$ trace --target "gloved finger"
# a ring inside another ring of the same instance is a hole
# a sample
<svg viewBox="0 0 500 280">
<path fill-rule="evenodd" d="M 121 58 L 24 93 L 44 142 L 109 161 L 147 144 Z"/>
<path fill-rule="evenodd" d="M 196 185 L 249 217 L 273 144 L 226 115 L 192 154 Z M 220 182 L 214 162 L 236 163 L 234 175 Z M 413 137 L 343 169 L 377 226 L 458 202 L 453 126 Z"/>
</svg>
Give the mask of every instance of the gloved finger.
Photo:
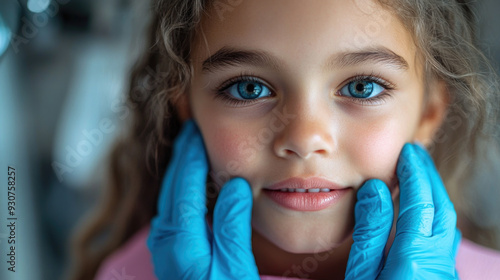
<svg viewBox="0 0 500 280">
<path fill-rule="evenodd" d="M 400 209 L 396 227 L 396 238 L 401 234 L 408 233 L 428 237 L 432 235 L 432 230 L 434 215 L 434 207 L 432 195 L 431 183 L 424 166 L 423 162 L 420 158 L 411 144 L 407 143 L 403 148 L 400 155 L 397 166 L 397 175 L 399 179 L 400 193 Z"/>
<path fill-rule="evenodd" d="M 184 202 L 190 193 L 182 193 L 185 182 L 179 182 L 178 177 L 191 176 L 190 170 L 199 174 L 194 177 L 200 177 L 200 174 L 204 173 L 203 168 L 204 152 L 196 153 L 202 149 L 201 136 L 193 121 L 189 120 L 183 126 L 174 143 L 173 152 L 160 192 L 158 203 L 158 214 L 152 221 L 151 231 L 147 240 L 147 245 L 156 263 L 166 262 L 170 264 L 170 269 L 155 265 L 155 274 L 161 279 L 166 279 L 174 275 L 182 275 L 207 271 L 210 264 L 211 247 L 207 237 L 208 233 L 203 225 L 205 214 L 197 215 Z M 200 224 L 203 230 L 196 231 L 194 227 L 189 226 L 190 221 Z M 205 183 L 200 185 L 194 184 L 190 187 L 199 188 L 205 192 Z M 198 271 L 190 269 L 195 264 L 199 267 L 207 267 Z M 202 279 L 194 274 L 192 279 Z M 191 163 L 198 164 L 198 167 L 188 165 Z M 173 267 L 177 271 L 172 271 Z"/>
<path fill-rule="evenodd" d="M 432 159 L 428 153 L 428 152 L 418 145 L 414 145 L 415 150 L 423 161 L 432 185 L 432 193 L 435 212 L 433 223 L 433 235 L 437 235 L 448 234 L 452 237 L 456 228 L 457 216 L 453 204 L 450 200 L 444 185 Z"/>
<path fill-rule="evenodd" d="M 195 128 L 195 124 L 193 120 L 188 120 L 183 124 L 179 133 L 174 142 L 171 158 L 166 173 L 165 173 L 160 191 L 158 202 L 158 215 L 163 222 L 166 223 L 172 221 L 173 213 L 174 190 L 173 183 L 175 177 L 179 171 L 179 161 L 185 156 L 184 152 L 189 149 L 188 143 L 188 139 L 192 137 Z"/>
<path fill-rule="evenodd" d="M 211 279 L 260 279 L 252 250 L 251 241 L 252 228 L 251 223 L 253 199 L 251 188 L 247 181 L 242 178 L 233 178 L 225 184 L 219 194 L 214 210 L 213 233 L 214 231 L 213 253 L 213 257 L 211 273 Z"/>
<path fill-rule="evenodd" d="M 201 134 L 197 127 L 193 125 L 190 129 L 189 137 L 185 140 L 187 149 L 183 151 L 183 155 L 177 163 L 176 172 L 173 182 L 174 194 L 174 199 L 172 202 L 174 206 L 172 219 L 173 224 L 184 230 L 196 234 L 206 234 L 206 215 L 207 211 L 206 202 L 206 182 L 208 171 L 208 164 L 203 141 Z"/>
<path fill-rule="evenodd" d="M 346 272 L 345 279 L 376 279 L 383 266 L 384 250 L 391 230 L 393 218 L 393 208 L 391 195 L 389 190 L 385 183 L 377 179 L 373 179 L 367 181 L 360 189 L 357 194 L 357 201 L 355 207 L 355 226 L 353 236 L 354 243 L 351 247 Z"/>
</svg>

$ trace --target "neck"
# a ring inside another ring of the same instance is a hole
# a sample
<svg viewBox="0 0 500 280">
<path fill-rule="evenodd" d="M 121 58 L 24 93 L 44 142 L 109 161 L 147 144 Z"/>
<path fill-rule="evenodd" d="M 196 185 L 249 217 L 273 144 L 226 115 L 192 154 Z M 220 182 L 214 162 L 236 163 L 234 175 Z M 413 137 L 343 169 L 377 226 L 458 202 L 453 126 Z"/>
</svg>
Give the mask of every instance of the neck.
<svg viewBox="0 0 500 280">
<path fill-rule="evenodd" d="M 266 275 L 296 278 L 302 278 L 320 280 L 344 279 L 347 262 L 350 249 L 352 242 L 352 238 L 350 238 L 339 247 L 324 252 L 305 254 L 296 254 L 287 252 L 278 247 L 254 230 L 252 232 L 252 246 L 256 264 L 261 275 Z"/>
</svg>

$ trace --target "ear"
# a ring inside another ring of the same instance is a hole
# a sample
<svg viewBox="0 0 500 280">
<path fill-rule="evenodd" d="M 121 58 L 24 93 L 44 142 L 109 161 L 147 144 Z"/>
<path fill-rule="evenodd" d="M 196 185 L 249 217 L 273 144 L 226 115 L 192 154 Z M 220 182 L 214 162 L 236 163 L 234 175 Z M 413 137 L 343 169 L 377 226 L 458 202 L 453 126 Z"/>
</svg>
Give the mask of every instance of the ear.
<svg viewBox="0 0 500 280">
<path fill-rule="evenodd" d="M 413 140 L 417 140 L 426 146 L 430 145 L 434 136 L 444 121 L 450 100 L 448 89 L 446 83 L 439 79 L 433 79 L 429 89 L 428 97 L 424 105 L 422 115 Z"/>
<path fill-rule="evenodd" d="M 183 93 L 177 100 L 175 104 L 175 106 L 179 119 L 183 122 L 192 117 L 189 101 L 188 95 L 187 93 Z"/>
</svg>

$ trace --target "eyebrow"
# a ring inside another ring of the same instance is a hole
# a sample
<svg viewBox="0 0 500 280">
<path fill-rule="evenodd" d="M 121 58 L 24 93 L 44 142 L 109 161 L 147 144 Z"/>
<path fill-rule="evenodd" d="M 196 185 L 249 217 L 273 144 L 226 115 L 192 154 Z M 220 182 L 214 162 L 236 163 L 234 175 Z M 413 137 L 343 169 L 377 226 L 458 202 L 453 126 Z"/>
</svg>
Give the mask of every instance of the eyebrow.
<svg viewBox="0 0 500 280">
<path fill-rule="evenodd" d="M 215 72 L 229 66 L 247 65 L 258 66 L 264 66 L 269 67 L 277 71 L 284 68 L 284 62 L 271 54 L 267 52 L 259 50 L 247 50 L 224 46 L 212 55 L 202 62 L 202 72 Z M 386 64 L 406 71 L 409 67 L 408 62 L 402 57 L 391 50 L 383 46 L 376 46 L 354 51 L 343 52 L 331 55 L 325 62 L 323 68 L 328 70 L 333 69 L 347 67 L 367 63 L 375 63 Z"/>
</svg>

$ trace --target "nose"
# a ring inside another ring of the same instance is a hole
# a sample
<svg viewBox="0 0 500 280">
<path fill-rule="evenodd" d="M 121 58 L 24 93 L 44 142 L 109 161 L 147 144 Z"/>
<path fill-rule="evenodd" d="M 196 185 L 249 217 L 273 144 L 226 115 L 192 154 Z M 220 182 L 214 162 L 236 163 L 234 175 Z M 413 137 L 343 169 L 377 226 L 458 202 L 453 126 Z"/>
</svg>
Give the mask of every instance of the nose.
<svg viewBox="0 0 500 280">
<path fill-rule="evenodd" d="M 297 157 L 303 159 L 307 159 L 315 155 L 325 157 L 329 156 L 334 152 L 336 143 L 332 134 L 333 127 L 329 125 L 329 118 L 324 114 L 319 113 L 318 110 L 299 109 L 295 111 L 296 117 L 286 125 L 279 135 L 274 138 L 274 143 L 273 147 L 275 154 L 279 157 L 286 158 Z"/>
</svg>

